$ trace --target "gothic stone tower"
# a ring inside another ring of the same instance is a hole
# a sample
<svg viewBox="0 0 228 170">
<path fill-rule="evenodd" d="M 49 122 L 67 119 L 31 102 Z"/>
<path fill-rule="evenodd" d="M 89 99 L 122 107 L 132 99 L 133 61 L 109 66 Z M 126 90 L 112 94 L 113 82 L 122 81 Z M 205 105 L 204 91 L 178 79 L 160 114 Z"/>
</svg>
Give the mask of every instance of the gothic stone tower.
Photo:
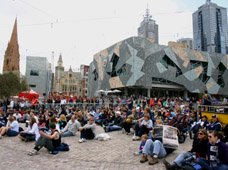
<svg viewBox="0 0 228 170">
<path fill-rule="evenodd" d="M 20 72 L 19 63 L 20 59 L 19 48 L 18 42 L 17 29 L 17 19 L 16 17 L 13 29 L 11 36 L 11 38 L 8 44 L 8 46 L 5 52 L 3 67 L 3 74 L 11 72 L 17 75 L 18 76 L 20 76 Z"/>
</svg>

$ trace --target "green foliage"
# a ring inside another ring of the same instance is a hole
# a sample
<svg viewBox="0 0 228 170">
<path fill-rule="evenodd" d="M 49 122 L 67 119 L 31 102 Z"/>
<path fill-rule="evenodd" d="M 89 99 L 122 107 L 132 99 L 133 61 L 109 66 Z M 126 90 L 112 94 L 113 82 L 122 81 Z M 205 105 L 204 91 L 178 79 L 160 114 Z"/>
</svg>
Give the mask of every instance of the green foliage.
<svg viewBox="0 0 228 170">
<path fill-rule="evenodd" d="M 0 74 L 0 98 L 9 98 L 7 97 L 18 95 L 19 92 L 22 91 L 27 90 L 27 84 L 25 80 L 23 78 L 20 82 L 20 78 L 16 75 L 12 73 L 8 73 L 4 74 Z"/>
</svg>

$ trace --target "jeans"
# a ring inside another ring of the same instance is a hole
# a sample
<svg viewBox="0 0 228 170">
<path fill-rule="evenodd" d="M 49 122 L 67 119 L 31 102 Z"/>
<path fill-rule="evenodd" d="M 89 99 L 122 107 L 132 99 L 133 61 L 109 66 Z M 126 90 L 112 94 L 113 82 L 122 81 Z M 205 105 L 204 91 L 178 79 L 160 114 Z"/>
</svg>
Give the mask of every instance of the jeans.
<svg viewBox="0 0 228 170">
<path fill-rule="evenodd" d="M 108 126 L 106 127 L 107 131 L 108 132 L 113 131 L 117 131 L 122 129 L 123 128 L 117 125 L 110 125 L 112 126 Z"/>
<path fill-rule="evenodd" d="M 154 142 L 150 139 L 148 139 L 145 144 L 143 150 L 143 154 L 149 155 L 151 156 L 156 155 L 159 157 L 157 158 L 162 158 L 166 156 L 167 154 L 165 149 L 163 145 L 159 140 L 155 140 Z"/>
<path fill-rule="evenodd" d="M 210 166 L 210 162 L 209 161 L 204 159 L 205 158 L 197 158 L 197 163 L 198 163 L 204 168 L 208 170 L 227 170 L 228 169 L 228 165 L 224 164 L 218 164 L 217 166 L 213 167 Z"/>
<path fill-rule="evenodd" d="M 65 132 L 61 134 L 61 137 L 65 137 L 74 136 L 74 134 L 73 133 L 69 131 L 65 131 Z"/>
<path fill-rule="evenodd" d="M 174 161 L 179 167 L 181 167 L 187 158 L 192 157 L 194 154 L 190 152 L 185 152 L 180 154 L 179 154 Z"/>
</svg>

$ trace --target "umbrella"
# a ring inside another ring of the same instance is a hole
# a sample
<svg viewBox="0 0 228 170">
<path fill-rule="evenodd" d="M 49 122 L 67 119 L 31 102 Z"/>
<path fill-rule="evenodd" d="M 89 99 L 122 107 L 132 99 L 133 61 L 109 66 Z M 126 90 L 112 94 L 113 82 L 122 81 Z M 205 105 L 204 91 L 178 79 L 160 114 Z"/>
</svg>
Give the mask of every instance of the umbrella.
<svg viewBox="0 0 228 170">
<path fill-rule="evenodd" d="M 96 91 L 99 93 L 105 93 L 105 91 L 101 89 L 101 90 Z"/>
<path fill-rule="evenodd" d="M 120 93 L 121 91 L 116 89 L 112 91 L 115 93 Z"/>
<path fill-rule="evenodd" d="M 106 90 L 105 92 L 106 94 L 111 93 L 113 93 L 113 91 L 111 90 Z"/>
<path fill-rule="evenodd" d="M 31 91 L 23 91 L 18 94 L 18 97 L 23 98 L 29 99 L 31 101 L 35 99 L 38 99 L 39 98 L 39 94 L 33 90 L 29 90 Z"/>
</svg>

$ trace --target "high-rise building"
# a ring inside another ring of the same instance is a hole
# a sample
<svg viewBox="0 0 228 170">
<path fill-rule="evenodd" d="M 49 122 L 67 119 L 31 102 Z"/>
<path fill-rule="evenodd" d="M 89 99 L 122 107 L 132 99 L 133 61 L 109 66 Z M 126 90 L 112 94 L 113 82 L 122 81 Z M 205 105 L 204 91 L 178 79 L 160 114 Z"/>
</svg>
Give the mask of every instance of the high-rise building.
<svg viewBox="0 0 228 170">
<path fill-rule="evenodd" d="M 26 59 L 26 77 L 29 87 L 40 94 L 40 96 L 48 96 L 51 91 L 52 74 L 51 65 L 48 61 L 46 57 L 41 57 L 27 56 Z"/>
<path fill-rule="evenodd" d="M 155 21 L 156 20 L 153 20 L 151 15 L 150 14 L 148 7 L 146 10 L 146 15 L 144 15 L 144 19 L 143 20 L 140 24 L 140 27 L 138 29 L 138 36 L 141 37 L 147 38 L 151 40 L 153 42 L 158 44 L 159 40 L 158 31 L 158 26 Z"/>
<path fill-rule="evenodd" d="M 183 43 L 182 44 L 186 45 L 186 48 L 193 49 L 193 39 L 191 38 L 182 38 L 176 41 L 179 43 Z"/>
<path fill-rule="evenodd" d="M 16 17 L 13 29 L 11 36 L 11 38 L 9 42 L 6 50 L 5 53 L 3 67 L 3 74 L 11 72 L 19 76 L 20 76 L 20 70 L 19 63 L 20 59 L 19 48 L 18 42 L 17 29 L 17 19 Z"/>
<path fill-rule="evenodd" d="M 228 54 L 228 35 L 227 14 L 227 9 L 223 7 L 221 7 L 216 4 L 211 2 L 211 0 L 206 0 L 205 4 L 199 7 L 197 11 L 193 13 L 193 31 L 194 45 L 194 49 L 202 51 L 215 52 L 217 53 Z"/>
</svg>

